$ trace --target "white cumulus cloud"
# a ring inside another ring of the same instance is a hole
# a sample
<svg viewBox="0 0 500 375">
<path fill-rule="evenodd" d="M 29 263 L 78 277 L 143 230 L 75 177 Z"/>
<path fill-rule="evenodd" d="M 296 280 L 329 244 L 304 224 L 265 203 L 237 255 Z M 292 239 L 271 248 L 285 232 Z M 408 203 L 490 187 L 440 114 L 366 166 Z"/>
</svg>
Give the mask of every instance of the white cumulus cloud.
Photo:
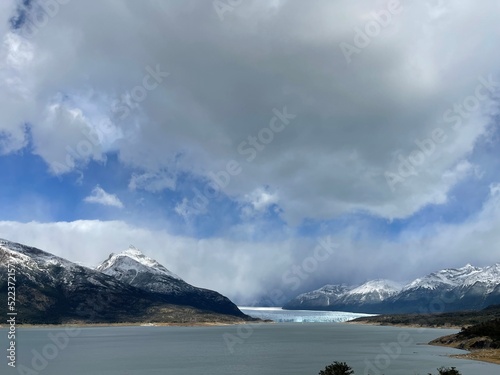
<svg viewBox="0 0 500 375">
<path fill-rule="evenodd" d="M 108 193 L 103 189 L 99 186 L 96 186 L 92 191 L 90 195 L 83 199 L 85 202 L 98 204 L 120 208 L 124 207 L 123 203 L 120 200 L 116 195 Z"/>
</svg>

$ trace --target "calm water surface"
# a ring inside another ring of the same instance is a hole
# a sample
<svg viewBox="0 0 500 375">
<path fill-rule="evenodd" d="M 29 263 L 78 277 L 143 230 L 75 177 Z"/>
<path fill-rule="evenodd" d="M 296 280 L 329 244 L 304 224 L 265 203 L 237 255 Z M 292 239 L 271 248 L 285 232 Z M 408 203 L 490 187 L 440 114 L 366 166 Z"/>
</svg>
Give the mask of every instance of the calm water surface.
<svg viewBox="0 0 500 375">
<path fill-rule="evenodd" d="M 456 367 L 465 375 L 499 375 L 500 366 L 478 362 L 448 358 L 447 354 L 462 353 L 458 350 L 421 345 L 434 338 L 455 332 L 451 330 L 415 329 L 354 325 L 338 323 L 282 323 L 255 326 L 195 327 L 116 327 L 84 328 L 55 354 L 49 335 L 64 334 L 64 329 L 19 329 L 17 343 L 17 369 L 8 368 L 4 354 L 0 363 L 0 374 L 95 375 L 150 375 L 154 374 L 185 375 L 199 374 L 210 375 L 268 375 L 286 374 L 315 375 L 328 364 L 336 360 L 348 362 L 355 370 L 356 375 L 367 373 L 367 366 L 372 366 L 370 374 L 424 375 L 443 365 Z M 39 371 L 45 363 L 35 361 L 35 372 L 18 372 L 21 364 L 33 370 L 33 349 L 54 358 L 48 360 L 44 369 Z M 0 345 L 6 354 L 7 330 L 0 329 Z M 412 341 L 411 345 L 402 347 L 397 345 L 398 335 Z M 392 358 L 384 352 L 383 345 L 393 350 Z"/>
</svg>

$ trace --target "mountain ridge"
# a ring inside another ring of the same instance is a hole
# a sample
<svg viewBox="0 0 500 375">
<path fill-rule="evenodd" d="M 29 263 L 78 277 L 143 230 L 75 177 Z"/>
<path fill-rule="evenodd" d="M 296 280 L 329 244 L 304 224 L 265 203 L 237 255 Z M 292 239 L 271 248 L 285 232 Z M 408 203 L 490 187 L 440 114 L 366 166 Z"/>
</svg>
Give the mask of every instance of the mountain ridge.
<svg viewBox="0 0 500 375">
<path fill-rule="evenodd" d="M 449 268 L 433 272 L 409 282 L 404 285 L 388 280 L 377 279 L 366 282 L 359 286 L 350 287 L 339 294 L 333 295 L 328 291 L 336 286 L 328 284 L 321 288 L 301 294 L 286 303 L 282 308 L 289 309 L 312 309 L 375 313 L 421 313 L 437 309 L 441 312 L 469 309 L 478 310 L 493 304 L 500 303 L 500 263 L 484 267 L 475 267 L 469 264 L 459 268 Z"/>
<path fill-rule="evenodd" d="M 6 240 L 0 238 L 0 294 L 7 296 L 7 267 L 10 263 L 15 269 L 18 322 L 35 324 L 86 323 L 151 322 L 214 322 L 218 321 L 231 322 L 242 322 L 250 319 L 237 308 L 230 300 L 216 292 L 194 287 L 175 277 L 175 274 L 163 272 L 161 276 L 178 284 L 180 289 L 175 293 L 166 293 L 159 290 L 149 290 L 143 285 L 138 287 L 100 271 L 76 264 L 65 259 L 39 249 Z M 157 262 L 148 257 L 147 261 L 160 270 L 166 269 Z M 142 271 L 143 276 L 154 272 L 146 267 Z M 0 314 L 6 314 L 6 305 L 0 305 Z"/>
<path fill-rule="evenodd" d="M 217 312 L 229 312 L 234 314 L 238 314 L 239 310 L 228 298 L 214 291 L 193 286 L 189 284 L 162 265 L 155 260 L 146 256 L 138 249 L 134 247 L 130 247 L 126 250 L 117 254 L 112 253 L 103 263 L 96 267 L 98 271 L 115 278 L 127 284 L 150 293 L 160 294 L 173 303 L 190 304 L 190 301 L 197 301 L 193 306 L 206 309 L 210 308 Z M 221 309 L 216 307 L 221 305 Z"/>
</svg>

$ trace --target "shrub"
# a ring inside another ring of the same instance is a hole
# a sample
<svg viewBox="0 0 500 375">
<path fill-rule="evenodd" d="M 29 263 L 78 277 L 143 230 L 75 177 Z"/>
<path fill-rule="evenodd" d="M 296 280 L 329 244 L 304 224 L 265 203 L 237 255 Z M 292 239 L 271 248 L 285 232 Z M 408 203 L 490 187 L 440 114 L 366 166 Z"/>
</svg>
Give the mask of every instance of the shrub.
<svg viewBox="0 0 500 375">
<path fill-rule="evenodd" d="M 326 366 L 325 370 L 320 370 L 319 375 L 350 375 L 354 374 L 354 371 L 344 362 L 339 362 L 335 361 L 333 364 Z"/>
<path fill-rule="evenodd" d="M 331 364 L 325 367 L 325 369 L 320 371 L 318 375 L 353 375 L 354 373 L 351 367 L 346 364 L 348 363 L 335 361 Z M 437 369 L 438 371 L 438 375 L 462 375 L 455 367 L 442 367 Z M 430 372 L 428 375 L 432 375 Z"/>
<path fill-rule="evenodd" d="M 454 367 L 449 368 L 447 367 L 442 367 L 437 369 L 439 375 L 461 375 L 459 371 Z"/>
</svg>

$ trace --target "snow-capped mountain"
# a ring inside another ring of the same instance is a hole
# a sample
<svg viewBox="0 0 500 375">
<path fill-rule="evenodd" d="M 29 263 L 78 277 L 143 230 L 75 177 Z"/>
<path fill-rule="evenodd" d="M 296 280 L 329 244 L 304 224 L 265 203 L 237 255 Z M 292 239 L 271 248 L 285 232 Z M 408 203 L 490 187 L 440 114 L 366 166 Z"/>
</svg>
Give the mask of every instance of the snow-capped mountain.
<svg viewBox="0 0 500 375">
<path fill-rule="evenodd" d="M 343 304 L 356 303 L 379 303 L 397 294 L 402 289 L 402 285 L 391 280 L 379 279 L 375 279 L 367 282 L 353 289 L 349 290 L 342 296 L 341 300 Z"/>
<path fill-rule="evenodd" d="M 402 292 L 406 292 L 425 289 L 429 290 L 444 289 L 450 289 L 462 284 L 469 278 L 478 275 L 482 275 L 483 269 L 476 267 L 474 267 L 469 264 L 459 269 L 446 269 L 432 273 L 421 278 L 418 278 L 408 284 L 403 288 Z"/>
<path fill-rule="evenodd" d="M 15 268 L 17 309 L 19 320 L 25 323 L 101 322 L 172 321 L 178 320 L 187 321 L 217 320 L 222 316 L 223 319 L 247 319 L 230 300 L 215 292 L 192 287 L 154 261 L 133 250 L 128 252 L 130 257 L 116 257 L 115 261 L 109 263 L 109 272 L 127 269 L 125 262 L 129 261 L 129 273 L 134 265 L 140 275 L 154 275 L 153 279 L 157 282 L 164 278 L 175 283 L 175 288 L 182 291 L 175 295 L 163 293 L 155 288 L 137 287 L 125 277 L 120 278 L 79 265 L 41 250 L 20 244 L 0 239 L 0 294 L 7 302 L 7 271 L 9 264 Z M 6 303 L 0 306 L 0 314 L 6 316 Z"/>
<path fill-rule="evenodd" d="M 469 309 L 480 309 L 490 305 L 500 303 L 500 264 L 482 268 L 469 265 L 462 267 L 441 270 L 416 279 L 403 286 L 392 281 L 386 280 L 373 280 L 356 287 L 352 287 L 337 295 L 332 299 L 328 291 L 333 290 L 337 287 L 342 290 L 341 286 L 328 285 L 315 291 L 303 293 L 290 301 L 283 307 L 289 309 L 314 309 L 374 313 L 420 313 L 450 311 Z"/>
<path fill-rule="evenodd" d="M 14 265 L 16 280 L 16 296 L 20 319 L 27 323 L 56 323 L 70 321 L 109 321 L 115 319 L 119 320 L 127 316 L 132 317 L 140 314 L 140 308 L 146 306 L 147 302 L 140 291 L 111 277 L 35 248 L 4 240 L 0 240 L 0 293 L 6 293 L 7 275 L 7 265 Z M 127 300 L 133 301 L 129 309 Z M 0 310 L 6 306 L 0 305 Z"/>
<path fill-rule="evenodd" d="M 366 306 L 376 306 L 386 299 L 398 293 L 401 289 L 401 285 L 389 280 L 378 279 L 370 281 L 358 286 L 336 285 L 327 285 L 317 290 L 301 294 L 287 303 L 283 308 L 290 309 L 308 309 L 331 310 L 357 312 L 366 308 Z"/>
<path fill-rule="evenodd" d="M 493 292 L 498 285 L 500 281 L 500 264 L 495 264 L 495 265 L 483 268 L 476 268 L 477 272 L 471 272 L 467 277 L 462 284 L 463 287 L 468 287 L 473 286 L 479 284 L 484 286 L 488 293 Z M 473 266 L 468 265 L 469 268 Z"/>
<path fill-rule="evenodd" d="M 121 280 L 123 278 L 127 279 L 130 275 L 136 275 L 142 272 L 147 272 L 166 276 L 173 279 L 182 280 L 181 278 L 173 273 L 153 259 L 148 257 L 135 247 L 131 245 L 128 249 L 118 254 L 111 254 L 107 260 L 97 267 L 98 270 Z"/>
<path fill-rule="evenodd" d="M 112 254 L 100 265 L 95 269 L 101 272 L 117 279 L 132 286 L 151 293 L 160 294 L 169 301 L 173 303 L 185 304 L 204 309 L 209 308 L 213 311 L 236 314 L 241 313 L 235 305 L 227 298 L 216 292 L 209 290 L 195 287 L 187 283 L 155 260 L 148 257 L 135 247 L 131 246 L 126 250 L 118 254 Z"/>
<path fill-rule="evenodd" d="M 387 301 L 390 304 L 397 307 L 398 311 L 405 312 L 413 312 L 417 306 L 420 312 L 433 312 L 437 309 L 447 311 L 467 309 L 480 309 L 496 303 L 500 303 L 500 264 L 482 268 L 469 265 L 463 267 L 441 270 L 417 279 L 407 284 L 401 292 Z"/>
</svg>

